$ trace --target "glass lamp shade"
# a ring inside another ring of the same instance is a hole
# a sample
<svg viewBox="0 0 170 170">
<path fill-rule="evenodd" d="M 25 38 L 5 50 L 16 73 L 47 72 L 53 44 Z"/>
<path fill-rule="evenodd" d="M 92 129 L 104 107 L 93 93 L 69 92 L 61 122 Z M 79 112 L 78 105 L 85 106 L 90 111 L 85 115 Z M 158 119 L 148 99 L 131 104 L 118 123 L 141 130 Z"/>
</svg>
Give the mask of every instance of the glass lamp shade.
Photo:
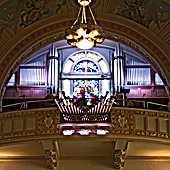
<svg viewBox="0 0 170 170">
<path fill-rule="evenodd" d="M 83 38 L 85 39 L 83 39 L 76 43 L 77 48 L 86 50 L 87 49 L 91 49 L 94 45 L 94 41 L 88 41 L 90 40 Z"/>
<path fill-rule="evenodd" d="M 90 4 L 91 0 L 79 0 L 77 1 L 81 4 L 80 5 L 84 6 L 88 6 Z"/>
<path fill-rule="evenodd" d="M 80 7 L 79 12 L 77 18 L 72 26 L 66 29 L 65 34 L 65 38 L 67 39 L 67 43 L 72 46 L 75 46 L 80 49 L 89 49 L 93 47 L 97 43 L 101 43 L 104 41 L 104 37 L 105 35 L 102 28 L 99 25 L 98 26 L 91 9 L 89 5 L 90 4 L 92 0 L 78 0 L 78 4 L 79 2 L 82 7 Z M 89 10 L 94 21 L 94 25 L 87 25 L 86 8 L 87 5 L 89 8 Z M 79 18 L 82 15 L 81 21 L 78 25 Z"/>
</svg>

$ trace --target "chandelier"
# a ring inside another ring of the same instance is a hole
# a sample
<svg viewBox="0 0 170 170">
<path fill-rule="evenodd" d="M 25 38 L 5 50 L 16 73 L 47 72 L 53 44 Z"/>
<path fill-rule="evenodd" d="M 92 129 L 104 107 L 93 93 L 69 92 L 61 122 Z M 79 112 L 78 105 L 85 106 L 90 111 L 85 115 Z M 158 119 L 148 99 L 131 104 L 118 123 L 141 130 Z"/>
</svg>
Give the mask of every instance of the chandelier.
<svg viewBox="0 0 170 170">
<path fill-rule="evenodd" d="M 99 25 L 98 26 L 91 9 L 89 5 L 91 1 L 92 0 L 78 0 L 78 4 L 79 2 L 81 6 L 80 7 L 77 18 L 72 26 L 66 29 L 65 34 L 65 38 L 67 39 L 67 43 L 72 46 L 75 46 L 80 49 L 89 49 L 96 45 L 96 43 L 101 43 L 104 41 L 104 37 L 105 35 L 102 28 Z M 86 7 L 88 6 L 90 13 L 93 19 L 94 23 L 93 25 L 89 25 L 87 24 L 86 11 Z M 81 20 L 78 24 L 79 19 L 81 14 Z"/>
</svg>

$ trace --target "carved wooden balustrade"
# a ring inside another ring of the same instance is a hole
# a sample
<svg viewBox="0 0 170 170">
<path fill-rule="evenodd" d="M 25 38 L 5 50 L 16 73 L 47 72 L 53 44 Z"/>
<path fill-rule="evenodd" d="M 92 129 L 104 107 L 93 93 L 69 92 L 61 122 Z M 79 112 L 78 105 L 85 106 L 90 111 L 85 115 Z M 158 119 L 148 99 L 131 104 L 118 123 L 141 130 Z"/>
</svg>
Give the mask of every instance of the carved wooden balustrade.
<svg viewBox="0 0 170 170">
<path fill-rule="evenodd" d="M 26 138 L 49 134 L 59 134 L 60 132 L 60 113 L 57 107 L 51 107 L 49 108 L 45 108 L 22 110 L 14 111 L 0 114 L 0 143 L 6 140 L 10 143 L 13 139 L 17 139 L 17 141 L 22 141 L 25 136 Z"/>
<path fill-rule="evenodd" d="M 81 133 L 77 134 L 81 130 L 89 130 L 89 132 L 93 132 L 86 136 L 87 138 L 92 137 L 114 139 L 139 140 L 155 141 L 156 142 L 170 143 L 170 113 L 165 111 L 160 111 L 145 109 L 136 108 L 118 107 L 112 107 L 108 114 L 109 119 L 101 121 L 97 121 L 93 122 L 89 120 L 89 122 L 84 120 L 80 121 L 75 121 L 71 120 L 70 123 L 61 121 L 63 114 L 56 105 L 55 107 L 51 107 L 34 109 L 21 110 L 8 112 L 0 114 L 0 144 L 8 144 L 8 143 L 31 140 L 39 140 L 50 137 L 52 139 L 61 139 L 66 137 L 62 134 L 63 130 L 72 130 L 73 134 L 69 139 L 76 138 L 81 138 Z M 99 129 L 107 130 L 106 136 L 98 136 L 101 135 L 94 132 Z M 106 124 L 102 127 L 100 123 Z M 63 125 L 67 123 L 67 126 Z M 99 115 L 102 116 L 102 113 Z"/>
<path fill-rule="evenodd" d="M 112 107 L 111 114 L 111 119 L 112 129 L 111 133 L 116 134 L 129 135 L 134 136 L 145 137 L 149 137 L 160 138 L 169 139 L 170 137 L 170 112 L 152 110 L 146 109 L 125 108 Z"/>
</svg>

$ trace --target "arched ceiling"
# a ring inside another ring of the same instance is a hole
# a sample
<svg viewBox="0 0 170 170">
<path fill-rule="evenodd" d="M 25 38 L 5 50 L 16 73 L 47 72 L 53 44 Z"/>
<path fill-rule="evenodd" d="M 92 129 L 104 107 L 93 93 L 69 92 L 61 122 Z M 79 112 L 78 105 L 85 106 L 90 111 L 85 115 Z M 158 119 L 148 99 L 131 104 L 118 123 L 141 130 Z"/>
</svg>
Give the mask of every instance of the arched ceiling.
<svg viewBox="0 0 170 170">
<path fill-rule="evenodd" d="M 170 73 L 169 64 L 170 66 L 170 59 L 168 55 L 170 52 L 169 45 L 170 47 L 170 31 L 169 33 L 170 25 L 170 0 L 141 0 L 139 4 L 135 1 L 127 0 L 119 0 L 115 1 L 109 0 L 93 0 L 92 9 L 99 25 L 100 25 L 106 30 L 106 38 L 112 40 L 119 42 L 127 46 L 136 51 L 153 65 L 163 78 L 165 76 L 166 85 L 170 87 L 170 81 L 168 77 Z M 2 86 L 5 80 L 7 75 L 11 74 L 17 66 L 34 52 L 38 51 L 41 48 L 53 42 L 64 39 L 64 32 L 65 28 L 73 24 L 78 12 L 78 7 L 75 0 L 39 0 L 44 3 L 38 15 L 31 15 L 32 10 L 34 10 L 37 0 L 10 0 L 6 1 L 0 1 L 0 22 L 1 20 L 0 29 L 1 34 L 0 37 L 0 50 L 1 54 L 0 63 L 0 67 L 1 81 L 0 86 Z M 31 19 L 28 20 L 29 13 Z"/>
</svg>

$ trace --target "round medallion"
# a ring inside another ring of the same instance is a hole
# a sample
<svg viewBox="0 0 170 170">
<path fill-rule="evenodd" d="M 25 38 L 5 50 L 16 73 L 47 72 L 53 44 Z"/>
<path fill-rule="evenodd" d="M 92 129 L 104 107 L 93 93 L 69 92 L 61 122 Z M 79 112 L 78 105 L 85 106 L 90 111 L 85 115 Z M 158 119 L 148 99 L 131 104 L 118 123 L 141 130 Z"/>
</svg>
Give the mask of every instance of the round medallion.
<svg viewBox="0 0 170 170">
<path fill-rule="evenodd" d="M 78 0 L 70 0 L 68 1 L 69 5 L 70 5 L 75 8 L 79 8 L 80 7 L 80 3 L 79 5 Z M 94 8 L 98 5 L 99 5 L 100 2 L 101 4 L 101 0 L 92 0 L 91 4 L 90 2 L 90 7 L 93 8 Z"/>
</svg>

